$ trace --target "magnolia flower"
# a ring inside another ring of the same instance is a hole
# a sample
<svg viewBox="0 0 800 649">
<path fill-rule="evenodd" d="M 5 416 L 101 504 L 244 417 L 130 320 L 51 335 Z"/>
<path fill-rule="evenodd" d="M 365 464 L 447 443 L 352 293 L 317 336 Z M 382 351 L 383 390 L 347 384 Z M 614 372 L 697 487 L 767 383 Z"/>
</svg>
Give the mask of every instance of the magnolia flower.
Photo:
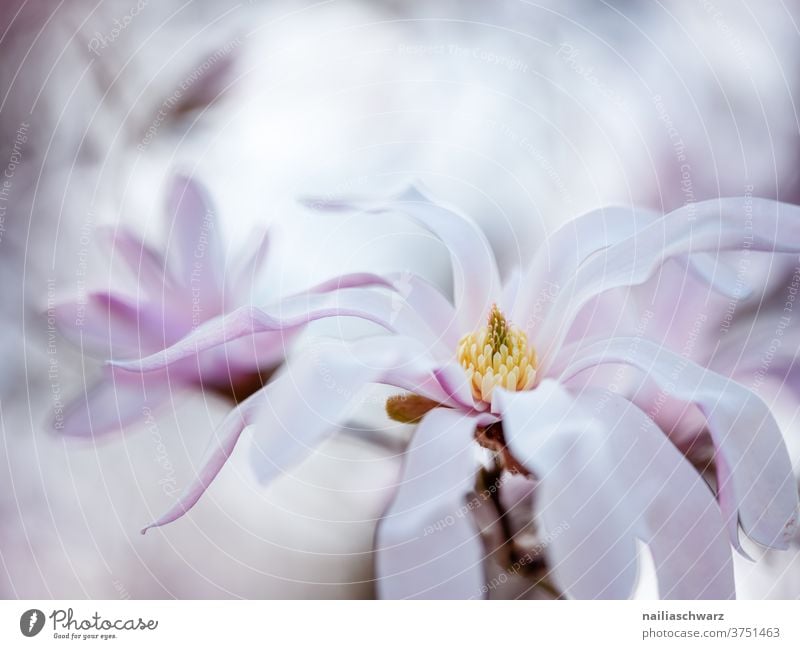
<svg viewBox="0 0 800 649">
<path fill-rule="evenodd" d="M 785 548 L 796 524 L 798 497 L 791 465 L 779 428 L 765 403 L 745 387 L 694 362 L 665 336 L 650 340 L 627 289 L 655 282 L 654 298 L 679 308 L 684 304 L 673 283 L 658 286 L 662 273 L 679 269 L 685 281 L 676 288 L 699 291 L 703 284 L 729 299 L 737 290 L 735 273 L 714 261 L 722 251 L 797 253 L 800 249 L 800 208 L 765 200 L 750 200 L 746 211 L 760 227 L 744 240 L 739 220 L 745 206 L 741 199 L 720 199 L 688 206 L 665 216 L 619 208 L 595 211 L 566 225 L 532 256 L 528 267 L 501 283 L 496 261 L 482 232 L 472 221 L 412 188 L 387 205 L 328 203 L 327 208 L 405 213 L 444 244 L 452 257 L 454 302 L 418 277 L 406 278 L 406 289 L 398 292 L 397 277 L 387 277 L 384 285 L 355 289 L 346 296 L 329 294 L 288 313 L 250 307 L 211 322 L 164 352 L 118 365 L 130 370 L 157 372 L 216 346 L 286 323 L 333 315 L 354 315 L 382 325 L 386 333 L 354 340 L 321 340 L 302 351 L 267 386 L 241 403 L 221 427 L 204 469 L 176 506 L 155 524 L 175 520 L 198 500 L 247 425 L 252 424 L 255 467 L 266 480 L 296 463 L 357 406 L 359 390 L 368 383 L 382 383 L 405 391 L 387 401 L 387 413 L 396 420 L 417 425 L 394 500 L 377 527 L 376 540 L 378 590 L 382 597 L 479 597 L 485 594 L 484 551 L 475 517 L 463 513 L 485 464 L 485 448 L 501 471 L 527 477 L 534 486 L 535 521 L 543 543 L 549 581 L 559 593 L 578 598 L 622 598 L 631 596 L 636 580 L 640 540 L 654 560 L 660 595 L 665 598 L 733 598 L 732 547 L 742 552 L 739 530 L 764 547 Z M 715 476 L 706 482 L 659 421 L 689 426 L 696 439 L 710 438 Z M 636 381 L 623 390 L 607 370 L 635 371 Z M 653 388 L 663 399 L 652 414 Z"/>
<path fill-rule="evenodd" d="M 110 291 L 95 291 L 56 306 L 54 310 L 59 331 L 84 352 L 107 359 L 136 357 L 157 351 L 174 343 L 189 333 L 199 324 L 249 300 L 249 289 L 265 260 L 269 240 L 267 234 L 255 239 L 253 248 L 242 255 L 239 266 L 226 273 L 214 209 L 201 186 L 190 178 L 178 176 L 172 180 L 167 196 L 166 223 L 171 243 L 167 257 L 124 229 L 102 231 L 110 243 L 111 255 L 121 260 L 130 277 L 115 277 Z M 56 419 L 55 428 L 69 436 L 99 436 L 119 429 L 144 417 L 167 401 L 182 388 L 203 386 L 235 395 L 255 383 L 260 387 L 259 372 L 267 370 L 283 357 L 281 340 L 267 338 L 222 349 L 163 371 L 140 376 L 111 369 L 65 408 L 63 419 Z"/>
<path fill-rule="evenodd" d="M 131 277 L 114 277 L 111 291 L 95 291 L 53 307 L 59 332 L 84 352 L 104 359 L 137 358 L 172 346 L 206 322 L 251 303 L 254 283 L 263 275 L 269 244 L 268 232 L 252 237 L 232 268 L 226 268 L 214 208 L 202 185 L 188 177 L 177 176 L 170 182 L 165 213 L 171 246 L 165 256 L 126 230 L 104 231 L 110 242 L 112 257 L 118 257 Z M 53 426 L 67 436 L 102 436 L 145 418 L 184 389 L 205 389 L 239 401 L 261 388 L 283 356 L 298 327 L 289 325 L 238 338 L 227 345 L 217 347 L 161 370 L 140 375 L 118 370 L 112 366 L 83 394 L 68 404 Z M 310 289 L 312 293 L 382 280 L 365 275 L 348 275 Z"/>
</svg>

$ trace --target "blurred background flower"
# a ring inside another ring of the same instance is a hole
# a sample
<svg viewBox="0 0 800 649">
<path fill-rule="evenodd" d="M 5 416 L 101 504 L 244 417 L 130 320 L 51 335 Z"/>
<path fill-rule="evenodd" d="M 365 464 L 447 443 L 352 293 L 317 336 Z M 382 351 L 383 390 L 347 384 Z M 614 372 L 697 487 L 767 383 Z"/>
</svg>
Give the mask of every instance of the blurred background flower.
<svg viewBox="0 0 800 649">
<path fill-rule="evenodd" d="M 451 283 L 447 258 L 432 237 L 402 219 L 359 216 L 337 221 L 300 207 L 297 196 L 384 195 L 414 177 L 480 222 L 505 274 L 528 257 L 535 244 L 568 218 L 606 203 L 637 204 L 663 210 L 721 195 L 751 195 L 798 201 L 798 3 L 717 2 L 706 0 L 664 6 L 656 2 L 390 1 L 274 2 L 106 0 L 92 7 L 73 1 L 9 0 L 0 18 L 0 275 L 4 290 L 0 415 L 4 460 L 0 465 L 0 594 L 5 597 L 371 597 L 373 527 L 396 478 L 404 438 L 383 419 L 380 398 L 301 466 L 265 489 L 252 479 L 247 459 L 235 454 L 203 501 L 183 520 L 142 539 L 137 530 L 170 502 L 168 485 L 184 486 L 198 464 L 207 434 L 224 416 L 228 404 L 213 394 L 176 398 L 166 414 L 129 431 L 119 443 L 74 443 L 46 432 L 54 412 L 98 377 L 103 368 L 75 352 L 56 332 L 47 311 L 60 299 L 109 286 L 108 256 L 94 228 L 122 225 L 158 248 L 169 242 L 161 207 L 167 179 L 174 169 L 203 178 L 226 220 L 219 223 L 225 255 L 232 260 L 255 226 L 271 226 L 270 282 L 253 288 L 253 299 L 266 300 L 344 271 L 417 272 L 448 291 Z M 800 560 L 795 552 L 737 568 L 739 596 L 800 596 Z M 781 400 L 781 424 L 791 429 L 797 408 Z M 797 466 L 798 436 L 788 439 Z"/>
</svg>

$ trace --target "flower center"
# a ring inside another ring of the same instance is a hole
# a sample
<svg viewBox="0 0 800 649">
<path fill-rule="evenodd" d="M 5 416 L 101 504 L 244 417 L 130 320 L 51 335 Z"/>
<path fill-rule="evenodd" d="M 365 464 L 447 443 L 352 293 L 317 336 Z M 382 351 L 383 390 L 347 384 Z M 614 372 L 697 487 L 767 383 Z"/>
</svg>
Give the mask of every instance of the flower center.
<svg viewBox="0 0 800 649">
<path fill-rule="evenodd" d="M 465 335 L 459 342 L 457 354 L 458 361 L 467 372 L 475 398 L 490 404 L 493 390 L 498 386 L 511 391 L 527 390 L 533 387 L 536 374 L 536 357 L 535 350 L 529 347 L 526 334 L 508 321 L 495 304 L 489 314 L 487 325 L 472 333 Z"/>
</svg>

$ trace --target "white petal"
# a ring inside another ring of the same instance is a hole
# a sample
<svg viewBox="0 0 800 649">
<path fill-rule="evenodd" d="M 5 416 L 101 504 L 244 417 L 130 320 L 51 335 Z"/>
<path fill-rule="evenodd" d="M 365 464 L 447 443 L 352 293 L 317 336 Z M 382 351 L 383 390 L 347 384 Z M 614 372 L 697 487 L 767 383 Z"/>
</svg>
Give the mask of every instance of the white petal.
<svg viewBox="0 0 800 649">
<path fill-rule="evenodd" d="M 474 457 L 473 438 L 476 421 L 455 410 L 440 408 L 429 412 L 420 424 L 406 453 L 405 466 L 395 498 L 379 524 L 376 537 L 378 592 L 383 599 L 462 599 L 482 597 L 484 588 L 483 559 L 483 545 L 466 500 L 474 487 L 478 465 Z"/>
<path fill-rule="evenodd" d="M 362 288 L 345 288 L 328 293 L 318 293 L 312 290 L 296 296 L 289 297 L 267 308 L 244 306 L 230 313 L 204 323 L 177 343 L 162 351 L 142 359 L 114 363 L 119 367 L 136 371 L 150 371 L 167 366 L 188 357 L 193 357 L 203 351 L 255 333 L 277 332 L 292 334 L 308 323 L 322 318 L 352 316 L 362 318 L 380 325 L 390 331 L 410 336 L 425 343 L 440 355 L 440 339 L 398 295 L 389 292 L 385 293 Z M 279 337 L 275 343 L 280 344 Z"/>
<path fill-rule="evenodd" d="M 448 397 L 435 381 L 419 383 L 425 375 L 432 377 L 435 366 L 422 347 L 401 337 L 377 336 L 349 342 L 327 340 L 316 343 L 288 361 L 283 369 L 261 392 L 264 405 L 259 411 L 253 434 L 253 457 L 260 480 L 266 481 L 285 471 L 305 456 L 327 435 L 341 425 L 353 410 L 361 406 L 359 390 L 369 383 L 387 383 L 415 391 L 431 398 L 444 400 Z"/>
<path fill-rule="evenodd" d="M 196 504 L 219 473 L 232 453 L 242 433 L 247 426 L 253 423 L 253 419 L 259 408 L 264 406 L 261 393 L 255 393 L 233 409 L 214 433 L 201 463 L 201 467 L 190 483 L 180 495 L 174 505 L 153 522 L 141 530 L 142 535 L 150 529 L 168 524 L 180 518 Z"/>
<path fill-rule="evenodd" d="M 64 302 L 55 305 L 52 310 L 58 330 L 68 340 L 86 353 L 107 358 L 134 358 L 163 347 L 165 342 L 175 340 L 182 330 L 182 323 L 165 319 L 164 312 L 156 302 L 137 302 L 134 298 L 118 293 L 90 292 L 82 302 Z"/>
<path fill-rule="evenodd" d="M 661 215 L 651 210 L 611 206 L 589 212 L 567 222 L 553 233 L 537 250 L 522 282 L 525 290 L 519 293 L 512 312 L 512 319 L 528 329 L 529 335 L 535 323 L 544 318 L 555 295 L 570 279 L 579 265 L 592 255 L 635 234 L 641 228 L 659 219 Z"/>
<path fill-rule="evenodd" d="M 110 433 L 116 432 L 133 423 L 144 419 L 149 411 L 154 411 L 172 396 L 172 392 L 181 388 L 179 378 L 171 383 L 165 372 L 137 375 L 121 371 L 109 372 L 82 394 L 76 397 L 65 407 L 61 417 L 57 417 L 53 427 L 56 432 L 67 436 L 97 438 Z"/>
<path fill-rule="evenodd" d="M 630 595 L 636 571 L 635 540 L 642 539 L 654 555 L 661 597 L 685 599 L 734 597 L 732 558 L 721 513 L 708 486 L 651 420 L 630 402 L 607 392 L 589 389 L 574 397 L 553 381 L 545 381 L 537 390 L 525 393 L 500 393 L 506 439 L 515 456 L 535 473 L 541 482 L 536 491 L 537 511 L 545 525 L 547 549 L 558 584 L 568 593 L 580 598 L 621 597 Z"/>
<path fill-rule="evenodd" d="M 752 251 L 800 252 L 800 207 L 763 199 L 739 199 L 729 198 L 696 203 L 677 210 L 643 228 L 631 236 L 618 242 L 587 258 L 559 288 L 556 295 L 542 307 L 544 315 L 534 322 L 528 317 L 528 331 L 534 345 L 541 352 L 540 365 L 545 372 L 560 348 L 574 319 L 590 299 L 613 288 L 639 285 L 651 277 L 666 260 L 695 254 L 747 248 Z M 748 217 L 760 225 L 745 236 L 741 223 L 746 208 Z"/>
<path fill-rule="evenodd" d="M 634 538 L 624 532 L 629 525 L 630 513 L 620 506 L 619 494 L 615 490 L 603 487 L 612 458 L 597 448 L 605 430 L 591 413 L 577 406 L 571 396 L 552 381 L 544 381 L 536 390 L 516 393 L 497 391 L 496 403 L 502 414 L 506 441 L 515 458 L 535 474 L 541 482 L 536 491 L 536 519 L 546 543 L 547 555 L 558 587 L 569 596 L 582 599 L 621 599 L 629 597 L 634 588 L 637 571 L 637 552 Z"/>
<path fill-rule="evenodd" d="M 750 538 L 764 546 L 785 549 L 797 523 L 798 497 L 790 459 L 780 430 L 769 409 L 758 396 L 738 383 L 695 364 L 687 359 L 645 339 L 613 338 L 589 344 L 570 353 L 565 351 L 566 361 L 560 378 L 565 382 L 580 372 L 602 364 L 627 364 L 638 368 L 661 387 L 666 395 L 697 406 L 705 416 L 715 446 L 720 502 L 733 545 L 739 547 L 737 528 L 739 523 Z"/>
<path fill-rule="evenodd" d="M 441 345 L 438 346 L 446 357 L 451 357 L 464 333 L 459 322 L 455 308 L 437 288 L 419 276 L 409 273 L 397 273 L 386 276 L 391 281 L 395 290 L 410 309 L 419 314 L 422 319 L 439 335 Z"/>
<path fill-rule="evenodd" d="M 471 219 L 455 210 L 434 202 L 420 186 L 411 186 L 394 197 L 378 204 L 361 201 L 306 201 L 311 206 L 337 210 L 345 209 L 350 210 L 355 209 L 378 213 L 393 211 L 403 212 L 442 241 L 451 256 L 454 281 L 454 299 L 461 331 L 471 331 L 483 323 L 494 301 L 499 300 L 501 295 L 501 284 L 494 254 L 486 237 L 478 226 Z"/>
<path fill-rule="evenodd" d="M 194 290 L 194 298 L 201 301 L 203 313 L 216 315 L 222 311 L 224 268 L 221 235 L 214 207 L 204 188 L 192 178 L 178 174 L 171 180 L 167 196 L 167 215 L 170 220 L 167 259 L 174 276 L 190 296 Z"/>
<path fill-rule="evenodd" d="M 200 471 L 171 508 L 143 531 L 175 521 L 196 504 L 221 470 L 246 427 L 253 426 L 253 459 L 257 476 L 265 482 L 273 479 L 305 458 L 325 436 L 335 430 L 351 410 L 359 405 L 357 398 L 360 389 L 369 382 L 377 381 L 390 372 L 400 373 L 406 362 L 407 347 L 393 345 L 393 339 L 375 337 L 352 343 L 336 341 L 318 343 L 292 359 L 266 387 L 252 395 L 232 410 L 214 434 Z"/>
</svg>

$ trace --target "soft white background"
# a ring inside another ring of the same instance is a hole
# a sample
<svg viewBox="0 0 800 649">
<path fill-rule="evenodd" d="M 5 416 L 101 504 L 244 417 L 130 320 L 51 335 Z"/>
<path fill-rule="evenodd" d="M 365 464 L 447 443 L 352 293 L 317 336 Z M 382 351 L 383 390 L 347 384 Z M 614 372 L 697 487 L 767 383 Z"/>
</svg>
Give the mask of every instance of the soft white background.
<svg viewBox="0 0 800 649">
<path fill-rule="evenodd" d="M 124 223 L 164 246 L 163 191 L 170 170 L 185 169 L 205 181 L 221 213 L 224 244 L 232 258 L 255 224 L 273 224 L 277 235 L 268 277 L 256 298 L 264 300 L 343 269 L 414 270 L 447 288 L 450 280 L 442 249 L 404 221 L 319 216 L 300 209 L 297 196 L 382 195 L 420 177 L 438 196 L 466 210 L 484 227 L 505 272 L 525 260 L 539 240 L 567 218 L 606 203 L 634 203 L 664 209 L 722 194 L 741 194 L 751 184 L 755 195 L 798 200 L 798 8 L 795 2 L 563 2 L 481 1 L 175 2 L 150 0 L 113 41 L 93 54 L 88 44 L 99 33 L 108 39 L 136 1 L 5 1 L 0 19 L 0 169 L 6 168 L 19 124 L 30 123 L 0 235 L 3 334 L 0 382 L 0 594 L 4 597 L 369 597 L 373 524 L 389 494 L 404 431 L 386 429 L 378 405 L 362 415 L 362 425 L 383 428 L 377 441 L 358 429 L 338 435 L 292 474 L 263 489 L 251 478 L 246 453 L 237 453 L 204 499 L 185 519 L 141 538 L 137 530 L 170 502 L 161 487 L 160 441 L 182 485 L 228 405 L 211 397 L 175 395 L 174 407 L 157 419 L 157 431 L 141 426 L 100 445 L 63 441 L 47 430 L 53 404 L 45 351 L 47 283 L 52 278 L 61 297 L 75 292 L 78 260 L 86 254 L 99 284 L 107 283 L 101 251 L 81 238 L 93 225 Z M 740 596 L 800 597 L 800 567 L 790 553 L 741 570 Z M 66 399 L 98 368 L 58 341 L 59 381 Z M 159 108 L 218 48 L 233 50 L 203 75 L 140 150 Z"/>
</svg>

